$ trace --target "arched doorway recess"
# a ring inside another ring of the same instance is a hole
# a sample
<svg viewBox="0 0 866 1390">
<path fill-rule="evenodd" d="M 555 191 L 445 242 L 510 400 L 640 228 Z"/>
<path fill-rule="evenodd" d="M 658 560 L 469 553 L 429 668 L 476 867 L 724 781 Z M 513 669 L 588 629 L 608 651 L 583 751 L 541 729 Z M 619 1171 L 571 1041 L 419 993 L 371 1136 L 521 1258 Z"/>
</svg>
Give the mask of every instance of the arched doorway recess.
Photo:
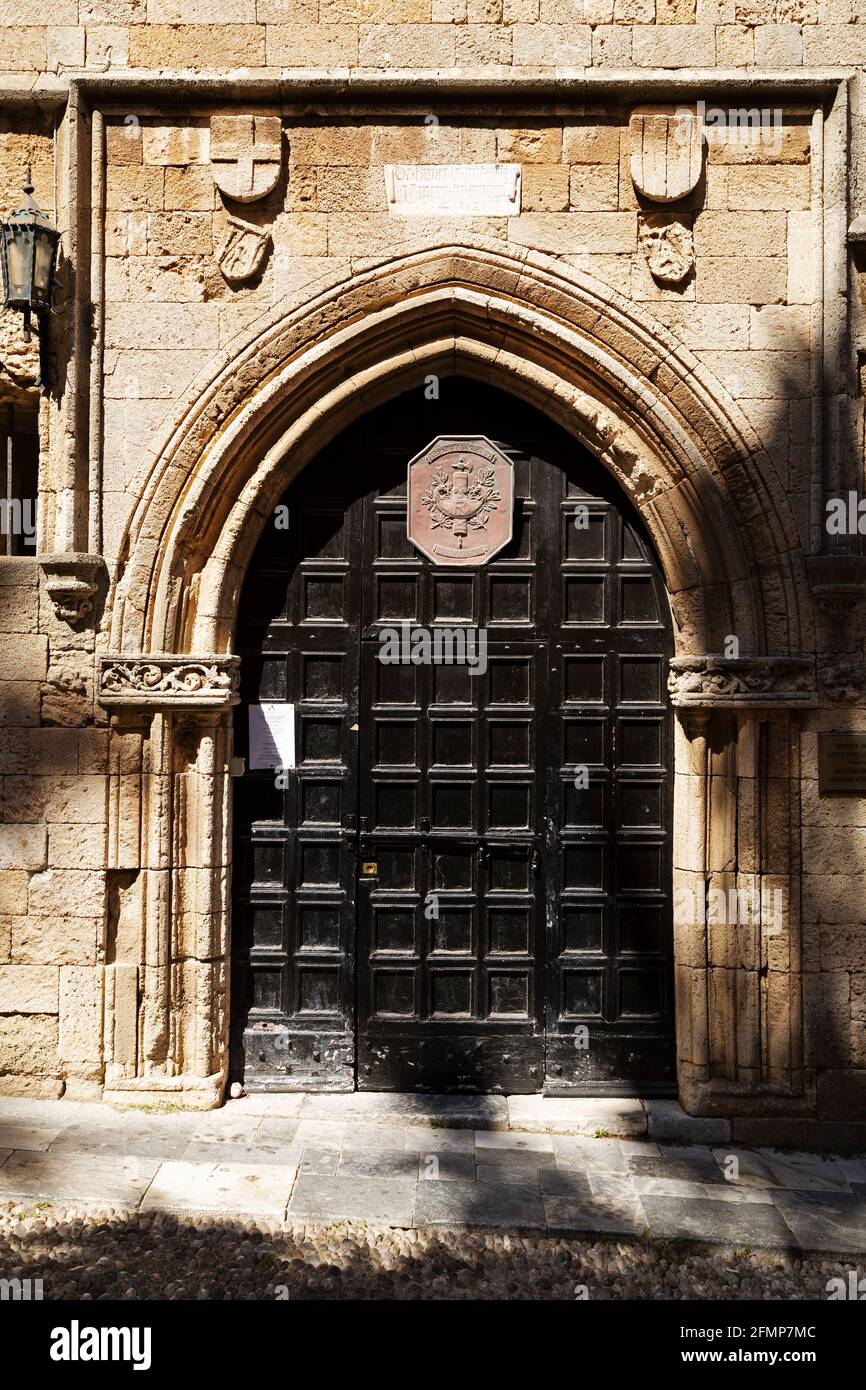
<svg viewBox="0 0 866 1390">
<path fill-rule="evenodd" d="M 140 849 L 121 857 L 118 874 L 136 868 L 143 931 L 139 961 L 112 961 L 108 1009 L 130 1014 L 139 1045 L 108 1052 L 109 1089 L 185 1092 L 185 1103 L 213 1104 L 222 1093 L 228 1070 L 228 1013 L 231 711 L 238 681 L 234 636 L 242 584 L 257 541 L 291 479 L 344 427 L 429 376 L 465 376 L 501 387 L 548 415 L 599 460 L 637 510 L 659 558 L 673 614 L 676 653 L 669 678 L 675 721 L 674 886 L 711 880 L 795 883 L 798 811 L 792 767 L 797 708 L 815 701 L 811 614 L 794 524 L 780 483 L 752 428 L 718 382 L 673 336 L 608 288 L 542 255 L 479 241 L 460 247 L 429 246 L 328 283 L 210 363 L 153 448 L 111 599 L 109 632 L 100 663 L 100 696 L 140 773 L 145 802 Z M 782 938 L 749 944 L 686 924 L 675 932 L 678 1073 L 681 1100 L 694 1111 L 747 1110 L 758 1090 L 780 1108 L 801 1106 L 798 901 L 790 893 Z M 123 779 L 118 776 L 111 815 L 120 826 Z M 737 662 L 722 657 L 732 633 L 740 644 Z M 772 803 L 773 837 L 757 807 Z"/>
</svg>

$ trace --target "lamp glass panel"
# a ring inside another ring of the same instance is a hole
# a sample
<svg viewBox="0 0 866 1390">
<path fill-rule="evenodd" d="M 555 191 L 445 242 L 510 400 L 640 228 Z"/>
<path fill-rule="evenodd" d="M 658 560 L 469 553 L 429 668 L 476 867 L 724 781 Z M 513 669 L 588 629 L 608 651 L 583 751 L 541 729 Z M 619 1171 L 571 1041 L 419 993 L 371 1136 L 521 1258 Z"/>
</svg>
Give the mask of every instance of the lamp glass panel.
<svg viewBox="0 0 866 1390">
<path fill-rule="evenodd" d="M 34 303 L 47 303 L 50 295 L 55 246 L 54 238 L 37 229 L 35 240 L 35 249 L 33 275 L 33 297 Z"/>
<path fill-rule="evenodd" d="M 7 297 L 9 301 L 30 303 L 30 280 L 32 249 L 32 235 L 29 229 L 20 229 L 13 226 L 11 235 L 7 235 L 7 270 L 8 276 Z"/>
</svg>

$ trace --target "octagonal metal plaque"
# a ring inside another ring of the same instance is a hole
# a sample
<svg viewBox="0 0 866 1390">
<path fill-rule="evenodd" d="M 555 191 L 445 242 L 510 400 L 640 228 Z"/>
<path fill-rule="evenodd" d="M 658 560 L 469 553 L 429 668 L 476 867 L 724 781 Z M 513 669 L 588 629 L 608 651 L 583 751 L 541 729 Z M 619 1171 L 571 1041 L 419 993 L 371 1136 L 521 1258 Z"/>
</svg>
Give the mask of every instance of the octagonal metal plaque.
<svg viewBox="0 0 866 1390">
<path fill-rule="evenodd" d="M 408 463 L 407 510 L 407 534 L 411 542 L 435 564 L 445 566 L 479 566 L 488 562 L 511 541 L 513 526 L 514 474 L 512 462 L 485 436 L 439 436 Z"/>
</svg>

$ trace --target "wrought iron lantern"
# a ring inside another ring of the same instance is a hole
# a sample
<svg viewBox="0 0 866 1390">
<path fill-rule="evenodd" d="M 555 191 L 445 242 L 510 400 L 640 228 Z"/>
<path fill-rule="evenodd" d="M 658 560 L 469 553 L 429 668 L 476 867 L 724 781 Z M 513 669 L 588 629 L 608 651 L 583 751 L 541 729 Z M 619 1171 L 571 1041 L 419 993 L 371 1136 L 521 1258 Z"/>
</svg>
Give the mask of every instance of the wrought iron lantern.
<svg viewBox="0 0 866 1390">
<path fill-rule="evenodd" d="M 28 168 L 24 191 L 27 200 L 25 207 L 11 214 L 7 220 L 0 222 L 0 252 L 2 258 L 4 305 L 24 313 L 24 339 L 29 342 L 31 313 L 41 316 L 50 309 L 60 233 L 34 201 L 30 169 Z"/>
</svg>

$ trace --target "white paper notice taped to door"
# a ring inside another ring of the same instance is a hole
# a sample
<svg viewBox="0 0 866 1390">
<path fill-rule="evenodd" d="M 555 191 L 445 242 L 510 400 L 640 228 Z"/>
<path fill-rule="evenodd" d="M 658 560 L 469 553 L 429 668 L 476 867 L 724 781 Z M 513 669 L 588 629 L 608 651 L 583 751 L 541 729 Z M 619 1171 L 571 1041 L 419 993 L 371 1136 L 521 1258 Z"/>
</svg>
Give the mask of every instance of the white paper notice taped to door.
<svg viewBox="0 0 866 1390">
<path fill-rule="evenodd" d="M 249 705 L 249 769 L 295 768 L 295 705 L 281 702 L 266 702 L 259 705 Z"/>
</svg>

